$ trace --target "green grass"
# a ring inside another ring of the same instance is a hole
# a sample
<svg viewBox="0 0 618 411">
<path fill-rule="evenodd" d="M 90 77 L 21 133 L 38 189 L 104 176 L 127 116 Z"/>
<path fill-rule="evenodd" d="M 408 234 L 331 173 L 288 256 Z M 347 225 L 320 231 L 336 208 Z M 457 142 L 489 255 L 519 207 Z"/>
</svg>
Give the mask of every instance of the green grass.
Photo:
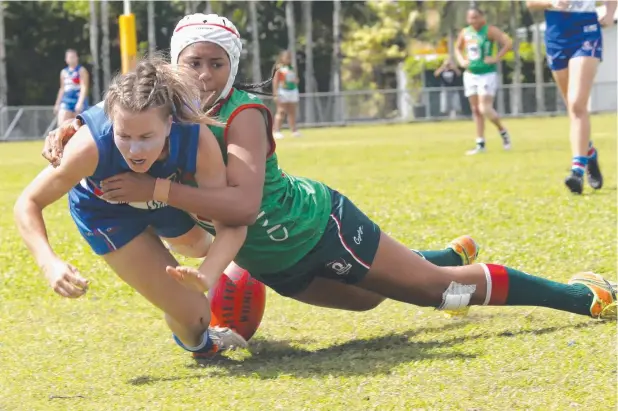
<svg viewBox="0 0 618 411">
<path fill-rule="evenodd" d="M 12 219 L 12 206 L 21 189 L 43 166 L 40 143 L 0 144 L 0 410 L 361 410 L 458 409 L 507 410 L 516 409 L 561 410 L 574 407 L 599 410 L 616 408 L 616 325 L 542 308 L 474 307 L 469 318 L 453 322 L 436 311 L 388 301 L 369 313 L 351 313 L 310 307 L 269 293 L 265 318 L 250 348 L 206 367 L 195 367 L 189 356 L 174 345 L 160 313 L 121 281 L 87 247 L 69 217 L 65 198 L 45 211 L 54 249 L 92 281 L 90 292 L 80 300 L 64 300 L 51 292 L 19 238 Z M 307 130 L 304 138 L 278 141 L 281 166 L 292 173 L 321 179 L 350 197 L 389 233 L 415 249 L 442 248 L 451 238 L 469 232 L 482 244 L 481 261 L 504 264 L 564 282 L 576 271 L 593 270 L 614 279 L 616 259 L 616 116 L 593 117 L 594 138 L 606 179 L 604 190 L 577 197 L 568 194 L 562 182 L 571 163 L 566 118 L 508 120 L 514 143 L 513 152 L 502 152 L 495 130 L 489 129 L 488 154 L 469 158 L 461 154 L 472 145 L 474 133 L 471 122 Z"/>
</svg>

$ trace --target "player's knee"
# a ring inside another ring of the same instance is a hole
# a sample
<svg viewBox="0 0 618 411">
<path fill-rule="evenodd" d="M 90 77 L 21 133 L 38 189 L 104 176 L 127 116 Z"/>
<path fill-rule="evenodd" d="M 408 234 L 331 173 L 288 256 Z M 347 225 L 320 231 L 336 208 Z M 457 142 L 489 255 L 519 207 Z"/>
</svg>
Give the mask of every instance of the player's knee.
<svg viewBox="0 0 618 411">
<path fill-rule="evenodd" d="M 588 102 L 583 99 L 577 99 L 577 98 L 572 101 L 569 101 L 568 106 L 569 113 L 571 116 L 579 118 L 588 115 Z"/>
<path fill-rule="evenodd" d="M 481 116 L 482 114 L 482 112 L 479 106 L 471 106 L 471 111 L 474 116 Z"/>
<path fill-rule="evenodd" d="M 201 258 L 206 256 L 212 241 L 212 236 L 204 230 L 198 227 L 195 227 L 187 233 L 177 238 L 166 238 L 165 240 L 170 250 L 186 257 L 195 258 Z"/>
</svg>

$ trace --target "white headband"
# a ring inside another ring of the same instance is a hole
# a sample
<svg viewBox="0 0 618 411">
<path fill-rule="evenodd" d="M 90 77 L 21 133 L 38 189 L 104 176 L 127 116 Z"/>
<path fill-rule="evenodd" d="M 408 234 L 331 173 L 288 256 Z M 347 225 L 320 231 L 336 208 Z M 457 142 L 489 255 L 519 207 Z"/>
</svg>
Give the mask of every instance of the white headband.
<svg viewBox="0 0 618 411">
<path fill-rule="evenodd" d="M 230 60 L 231 67 L 228 81 L 221 94 L 217 97 L 217 101 L 227 96 L 231 89 L 238 71 L 239 62 L 242 49 L 242 42 L 238 31 L 233 23 L 226 18 L 215 14 L 211 14 L 207 15 L 199 13 L 198 14 L 188 15 L 181 19 L 177 25 L 172 36 L 171 43 L 171 60 L 172 64 L 178 64 L 178 59 L 181 52 L 189 45 L 199 42 L 209 42 L 217 44 L 225 50 Z"/>
</svg>

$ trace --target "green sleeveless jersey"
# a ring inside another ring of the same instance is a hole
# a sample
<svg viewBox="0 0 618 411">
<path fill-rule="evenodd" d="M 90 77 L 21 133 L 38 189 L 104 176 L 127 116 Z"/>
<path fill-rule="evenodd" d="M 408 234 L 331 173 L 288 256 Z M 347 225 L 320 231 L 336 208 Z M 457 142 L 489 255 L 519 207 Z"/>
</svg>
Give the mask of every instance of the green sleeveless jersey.
<svg viewBox="0 0 618 411">
<path fill-rule="evenodd" d="M 485 74 L 495 72 L 497 71 L 497 64 L 488 64 L 484 62 L 484 59 L 494 55 L 494 42 L 489 40 L 487 35 L 488 31 L 488 25 L 484 25 L 478 32 L 470 26 L 466 27 L 464 34 L 466 53 L 467 58 L 469 62 L 468 71 L 474 74 Z"/>
<path fill-rule="evenodd" d="M 285 90 L 296 90 L 298 87 L 296 83 L 296 73 L 294 69 L 291 65 L 287 65 L 280 68 L 278 72 L 280 77 L 279 79 L 280 83 L 280 87 L 281 87 Z"/>
<path fill-rule="evenodd" d="M 262 111 L 266 120 L 271 149 L 266 164 L 262 203 L 256 222 L 249 227 L 246 240 L 234 261 L 254 275 L 275 273 L 293 266 L 317 244 L 325 230 L 331 210 L 331 191 L 322 183 L 286 174 L 279 168 L 272 131 L 272 117 L 270 112 L 260 99 L 253 95 L 244 91 L 233 89 L 230 97 L 214 113 L 219 121 L 226 124 L 226 128 L 209 126 L 219 144 L 225 162 L 227 165 L 227 129 L 240 111 L 250 108 L 257 108 Z M 214 235 L 214 229 L 207 219 L 194 216 L 199 225 Z"/>
</svg>

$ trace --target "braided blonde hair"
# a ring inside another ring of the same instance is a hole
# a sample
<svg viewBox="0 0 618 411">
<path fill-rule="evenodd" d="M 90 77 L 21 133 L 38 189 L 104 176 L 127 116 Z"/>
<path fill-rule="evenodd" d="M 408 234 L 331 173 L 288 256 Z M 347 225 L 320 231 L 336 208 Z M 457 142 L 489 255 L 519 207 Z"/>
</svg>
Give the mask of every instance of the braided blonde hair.
<svg viewBox="0 0 618 411">
<path fill-rule="evenodd" d="M 105 96 L 104 111 L 111 120 L 115 108 L 119 107 L 130 112 L 138 113 L 153 108 L 160 108 L 164 117 L 173 115 L 177 122 L 221 126 L 220 123 L 201 110 L 200 97 L 200 83 L 192 69 L 182 66 L 174 66 L 166 62 L 162 57 L 156 55 L 138 62 L 134 70 L 125 74 L 119 74 L 113 79 Z"/>
</svg>

